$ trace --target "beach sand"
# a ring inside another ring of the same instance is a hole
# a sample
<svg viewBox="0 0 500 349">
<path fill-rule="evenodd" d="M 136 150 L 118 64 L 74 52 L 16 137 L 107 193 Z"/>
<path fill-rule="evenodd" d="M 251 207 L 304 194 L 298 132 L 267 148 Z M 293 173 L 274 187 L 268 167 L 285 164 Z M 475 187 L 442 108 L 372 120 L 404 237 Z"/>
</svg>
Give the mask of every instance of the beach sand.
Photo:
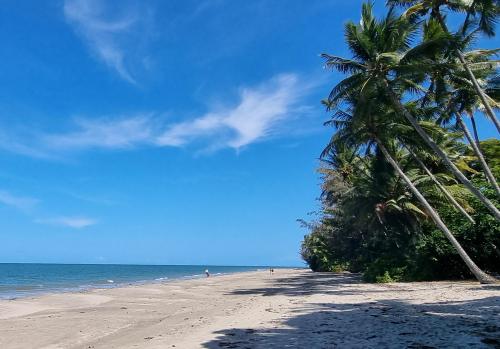
<svg viewBox="0 0 500 349">
<path fill-rule="evenodd" d="M 500 348 L 500 286 L 482 286 L 474 282 L 450 282 L 379 284 L 366 284 L 361 282 L 359 276 L 346 274 L 313 273 L 305 270 L 277 269 L 273 277 L 266 271 L 244 273 L 215 277 L 74 293 L 56 294 L 39 297 L 0 302 L 0 348 L 163 348 L 445 348 Z"/>
</svg>

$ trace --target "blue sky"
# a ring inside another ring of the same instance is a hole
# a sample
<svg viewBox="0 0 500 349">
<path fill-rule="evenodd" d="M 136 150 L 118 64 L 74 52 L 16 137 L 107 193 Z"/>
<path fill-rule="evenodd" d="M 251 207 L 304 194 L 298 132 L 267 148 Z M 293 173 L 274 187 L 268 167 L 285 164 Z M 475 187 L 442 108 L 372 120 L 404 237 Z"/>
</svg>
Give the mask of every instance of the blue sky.
<svg viewBox="0 0 500 349">
<path fill-rule="evenodd" d="M 340 76 L 324 71 L 318 55 L 324 51 L 347 56 L 342 34 L 343 24 L 350 19 L 358 20 L 361 1 L 320 0 L 232 1 L 215 0 L 207 1 L 4 1 L 0 10 L 0 82 L 0 261 L 7 262 L 300 265 L 299 246 L 304 232 L 295 221 L 318 208 L 317 158 L 331 131 L 321 125 L 328 118 L 319 102 Z M 480 132 L 484 138 L 495 135 L 488 124 L 480 120 Z M 376 1 L 379 12 L 384 2 Z"/>
</svg>

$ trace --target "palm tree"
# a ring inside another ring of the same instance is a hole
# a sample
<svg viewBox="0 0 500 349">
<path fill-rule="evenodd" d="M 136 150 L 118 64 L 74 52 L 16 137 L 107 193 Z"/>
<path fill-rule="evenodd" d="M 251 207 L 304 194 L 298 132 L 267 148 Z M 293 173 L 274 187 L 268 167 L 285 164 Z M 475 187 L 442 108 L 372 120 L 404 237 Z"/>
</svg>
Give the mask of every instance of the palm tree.
<svg viewBox="0 0 500 349">
<path fill-rule="evenodd" d="M 454 113 L 458 123 L 463 131 L 466 138 L 473 150 L 473 151 L 477 158 L 485 176 L 490 183 L 493 187 L 498 195 L 500 196 L 500 187 L 497 182 L 480 149 L 479 141 L 476 137 L 476 142 L 472 137 L 468 129 L 459 112 Z"/>
<path fill-rule="evenodd" d="M 369 96 L 363 96 L 365 91 L 375 90 L 383 91 L 383 97 L 387 99 L 397 112 L 405 117 L 409 123 L 431 149 L 436 153 L 457 179 L 467 187 L 493 214 L 496 219 L 500 221 L 500 212 L 482 192 L 476 188 L 472 184 L 426 132 L 415 117 L 404 107 L 401 100 L 408 91 L 415 93 L 421 92 L 421 85 L 427 78 L 427 69 L 439 69 L 443 64 L 437 63 L 428 59 L 429 53 L 441 49 L 443 42 L 442 38 L 426 42 L 410 49 L 411 39 L 418 27 L 418 23 L 414 22 L 412 18 L 396 16 L 392 7 L 384 19 L 379 22 L 373 17 L 371 4 L 363 4 L 361 24 L 357 25 L 351 22 L 346 25 L 345 33 L 347 42 L 355 59 L 345 59 L 334 55 L 323 54 L 327 66 L 351 75 L 336 85 L 329 95 L 328 102 L 330 106 L 342 105 L 352 94 L 359 93 L 364 104 Z"/>
<path fill-rule="evenodd" d="M 411 181 L 401 169 L 398 164 L 393 158 L 381 140 L 375 136 L 375 141 L 383 154 L 399 175 L 401 176 L 412 192 L 426 209 L 432 219 L 438 227 L 444 234 L 459 254 L 463 261 L 465 262 L 469 269 L 481 284 L 486 284 L 497 283 L 496 279 L 483 272 L 472 260 L 458 242 L 442 220 L 439 215 L 432 207 Z"/>
<path fill-rule="evenodd" d="M 336 141 L 335 137 L 329 145 L 335 150 L 324 153 L 321 172 L 327 175 L 323 178 L 323 192 L 322 201 L 328 215 L 332 215 L 332 223 L 337 227 L 347 226 L 346 232 L 341 233 L 342 229 L 337 229 L 336 236 L 348 234 L 348 240 L 352 246 L 346 246 L 347 250 L 353 249 L 354 254 L 358 243 L 368 249 L 375 248 L 380 254 L 385 249 L 391 250 L 390 255 L 394 257 L 407 246 L 415 242 L 420 228 L 420 222 L 427 217 L 404 184 L 384 158 L 380 152 L 361 154 L 358 147 L 352 147 L 341 141 Z M 344 160 L 352 157 L 353 149 L 356 155 L 351 165 L 345 165 Z M 344 179 L 345 167 L 352 167 L 353 172 L 348 171 L 349 175 Z M 364 258 L 370 258 L 370 253 L 361 253 Z M 342 244 L 343 238 L 333 244 Z M 405 158 L 404 152 L 397 153 Z"/>
<path fill-rule="evenodd" d="M 430 178 L 433 183 L 450 203 L 454 206 L 456 210 L 462 213 L 467 220 L 474 224 L 474 220 L 465 209 L 442 183 L 437 179 L 438 175 L 434 175 L 422 159 L 428 160 L 432 157 L 425 150 L 417 149 L 425 147 L 414 139 L 412 129 L 400 124 L 397 127 L 397 134 L 394 135 L 425 173 L 423 180 Z M 446 151 L 446 153 L 460 161 L 461 170 L 473 171 L 460 156 L 455 148 L 457 142 L 453 134 L 444 131 L 437 124 L 426 122 L 425 125 L 428 132 L 433 131 L 433 137 L 440 148 Z M 351 167 L 349 173 L 353 173 L 352 164 L 355 158 L 352 154 L 353 150 L 351 146 L 349 153 L 341 150 L 340 155 L 344 155 L 339 158 L 335 155 L 335 168 L 340 169 L 345 172 L 345 168 Z M 411 111 L 414 115 L 418 114 L 418 118 L 427 119 L 431 118 L 436 112 L 437 108 L 423 108 L 413 103 L 406 103 L 405 108 Z M 335 126 L 343 127 L 342 119 L 351 118 L 351 115 L 343 111 L 337 111 L 332 120 L 324 124 L 327 125 L 331 124 Z M 386 118 L 393 121 L 391 129 L 396 130 L 395 124 L 403 122 L 393 110 L 388 108 L 384 110 Z M 439 177 L 449 182 L 455 181 L 444 173 L 439 173 Z M 339 147 L 338 142 L 332 141 L 330 144 L 337 148 Z M 322 159 L 330 149 L 328 146 L 322 155 Z M 358 166 L 356 173 L 365 173 Z M 434 164 L 433 168 L 436 168 L 438 161 L 432 161 Z M 342 143 L 340 148 L 347 149 L 346 145 Z M 361 159 L 358 156 L 358 163 Z M 421 178 L 418 182 L 422 182 Z M 465 206 L 470 207 L 466 204 Z"/>
<path fill-rule="evenodd" d="M 387 4 L 409 7 L 406 13 L 407 16 L 417 15 L 422 16 L 430 12 L 430 17 L 438 21 L 444 31 L 449 33 L 441 7 L 446 6 L 450 11 L 457 12 L 465 12 L 466 16 L 462 28 L 458 34 L 463 37 L 467 36 L 469 31 L 475 32 L 479 31 L 489 36 L 494 36 L 495 32 L 494 30 L 495 24 L 500 13 L 500 7 L 495 0 L 473 0 L 469 1 L 457 0 L 388 0 Z M 469 65 L 463 53 L 459 47 L 455 47 L 454 53 L 462 65 L 466 72 L 474 89 L 479 97 L 490 120 L 494 123 L 497 130 L 500 134 L 500 123 L 492 109 L 490 100 Z"/>
<path fill-rule="evenodd" d="M 405 131 L 406 125 L 399 124 L 385 115 L 389 111 L 395 107 L 388 102 L 386 95 L 370 89 L 369 93 L 363 94 L 359 92 L 351 94 L 348 103 L 349 112 L 338 110 L 333 116 L 333 123 L 338 129 L 330 144 L 326 148 L 333 148 L 337 144 L 344 144 L 348 147 L 365 147 L 366 152 L 375 146 L 383 155 L 399 176 L 404 181 L 423 208 L 457 251 L 475 277 L 482 283 L 497 283 L 496 279 L 483 272 L 472 260 L 458 242 L 442 220 L 437 212 L 421 193 L 399 165 L 385 145 L 393 143 L 393 147 L 398 147 L 394 142 L 401 130 Z"/>
<path fill-rule="evenodd" d="M 462 130 L 474 153 L 478 159 L 480 165 L 487 180 L 491 183 L 497 194 L 500 196 L 500 187 L 497 182 L 495 177 L 485 159 L 480 148 L 479 137 L 478 135 L 474 117 L 474 112 L 478 107 L 477 95 L 473 94 L 468 85 L 460 85 L 458 79 L 454 79 L 458 84 L 452 85 L 455 89 L 449 101 L 447 110 L 451 112 L 450 114 L 455 116 L 456 121 Z M 471 134 L 462 117 L 462 113 L 469 115 L 473 126 L 474 138 Z M 493 69 L 487 69 L 487 75 L 491 74 L 496 71 Z M 491 51 L 485 50 L 486 53 L 477 53 L 477 55 L 481 55 L 490 54 Z M 492 103 L 499 104 L 492 99 Z M 473 53 L 466 55 L 466 57 L 471 55 Z"/>
<path fill-rule="evenodd" d="M 474 112 L 479 109 L 481 104 L 477 94 L 471 85 L 465 73 L 459 64 L 450 64 L 448 69 L 437 69 L 429 73 L 430 85 L 420 104 L 424 106 L 432 101 L 438 105 L 442 111 L 438 121 L 447 124 L 454 118 L 457 124 L 470 144 L 483 170 L 485 176 L 500 196 L 500 189 L 497 182 L 484 158 L 479 146 L 479 140 L 475 123 Z M 496 76 L 496 61 L 491 61 L 490 57 L 497 54 L 499 50 L 482 50 L 467 51 L 464 56 L 468 63 L 469 68 L 474 70 L 475 76 L 485 81 L 493 81 Z M 423 25 L 423 34 L 425 42 L 448 35 L 437 21 L 431 18 Z M 432 57 L 433 61 L 445 62 L 450 60 L 448 47 L 444 47 L 442 52 L 436 51 Z M 469 115 L 474 129 L 475 139 L 473 139 L 467 126 L 462 117 L 462 112 Z M 486 93 L 490 102 L 498 108 L 498 103 Z M 490 87 L 490 91 L 496 91 Z"/>
<path fill-rule="evenodd" d="M 422 160 L 408 147 L 406 147 L 408 151 L 412 156 L 413 158 L 419 165 L 424 171 L 427 176 L 431 179 L 448 200 L 457 210 L 463 214 L 465 218 L 469 220 L 471 223 L 475 224 L 474 220 L 468 213 L 457 201 L 451 194 L 439 181 L 434 174 L 430 171 Z"/>
<path fill-rule="evenodd" d="M 477 95 L 468 82 L 462 71 L 454 69 L 447 71 L 438 71 L 432 72 L 430 77 L 431 83 L 427 94 L 423 99 L 423 102 L 432 100 L 440 106 L 444 110 L 438 120 L 443 123 L 449 123 L 454 117 L 457 124 L 472 148 L 474 153 L 478 159 L 480 165 L 486 178 L 492 185 L 496 192 L 500 197 L 500 188 L 480 149 L 478 137 L 474 119 L 474 111 L 478 109 L 479 101 Z M 470 68 L 475 70 L 476 74 L 483 79 L 487 80 L 496 74 L 495 62 L 488 61 L 490 56 L 497 53 L 499 50 L 477 50 L 468 52 L 463 56 L 468 60 Z M 424 25 L 424 36 L 440 35 L 436 28 L 431 29 L 436 22 L 431 20 Z M 462 117 L 462 113 L 466 113 L 470 116 L 474 129 L 475 137 L 475 141 Z M 442 60 L 447 59 L 441 54 L 432 58 L 435 60 Z M 493 98 L 488 97 L 495 106 L 499 105 Z M 427 95 L 432 95 L 430 99 Z"/>
<path fill-rule="evenodd" d="M 399 134 L 395 135 L 414 160 L 425 173 L 424 178 L 429 178 L 449 202 L 468 220 L 474 224 L 474 221 L 463 206 L 470 207 L 467 203 L 460 204 L 457 200 L 443 184 L 438 180 L 438 176 L 446 182 L 454 182 L 453 178 L 443 172 L 440 163 L 439 159 L 429 153 L 426 146 L 413 137 L 413 132 L 407 132 L 405 133 L 400 131 Z M 421 120 L 420 124 L 425 127 L 427 133 L 432 134 L 432 138 L 437 145 L 450 157 L 461 171 L 474 172 L 467 163 L 463 155 L 463 149 L 457 141 L 461 136 L 456 133 L 450 133 L 448 129 L 443 129 L 432 121 L 440 113 L 440 108 L 433 106 L 426 106 L 425 103 L 407 102 L 404 106 L 406 110 L 413 114 L 415 118 Z M 397 116 L 393 110 L 386 110 L 385 112 L 388 118 L 396 120 Z M 436 176 L 426 163 L 432 164 L 432 170 L 438 170 Z M 424 99 L 428 97 L 427 94 Z"/>
</svg>

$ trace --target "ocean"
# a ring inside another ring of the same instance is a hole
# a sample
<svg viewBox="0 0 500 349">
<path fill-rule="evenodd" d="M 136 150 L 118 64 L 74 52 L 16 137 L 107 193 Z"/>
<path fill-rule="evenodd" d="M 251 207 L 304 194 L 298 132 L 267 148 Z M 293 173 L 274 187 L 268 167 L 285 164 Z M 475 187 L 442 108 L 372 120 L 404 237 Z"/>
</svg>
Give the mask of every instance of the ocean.
<svg viewBox="0 0 500 349">
<path fill-rule="evenodd" d="M 106 288 L 151 282 L 164 282 L 170 280 L 205 277 L 204 270 L 208 269 L 212 276 L 247 271 L 254 271 L 264 268 L 253 266 L 213 266 L 191 265 L 128 265 L 106 264 L 46 264 L 24 263 L 0 263 L 0 299 L 13 299 L 57 292 L 81 291 L 96 288 Z"/>
</svg>

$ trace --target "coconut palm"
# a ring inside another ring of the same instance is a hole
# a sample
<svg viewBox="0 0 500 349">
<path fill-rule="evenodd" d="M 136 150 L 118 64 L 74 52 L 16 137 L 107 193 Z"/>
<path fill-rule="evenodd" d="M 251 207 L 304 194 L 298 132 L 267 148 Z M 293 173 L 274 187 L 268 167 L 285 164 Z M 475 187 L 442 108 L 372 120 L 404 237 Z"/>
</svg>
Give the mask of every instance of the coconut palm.
<svg viewBox="0 0 500 349">
<path fill-rule="evenodd" d="M 340 82 L 332 89 L 327 102 L 331 108 L 343 104 L 354 94 L 359 93 L 360 104 L 366 103 L 371 96 L 366 91 L 382 91 L 382 97 L 387 99 L 397 113 L 403 116 L 431 149 L 436 153 L 457 179 L 467 187 L 493 214 L 496 219 L 500 221 L 500 212 L 482 192 L 473 186 L 467 178 L 438 146 L 419 123 L 417 119 L 405 108 L 401 100 L 410 93 L 421 93 L 421 85 L 428 78 L 427 70 L 432 69 L 448 69 L 449 63 L 435 62 L 427 58 L 436 51 L 442 49 L 443 42 L 447 42 L 448 37 L 442 37 L 425 42 L 415 47 L 410 48 L 411 40 L 417 30 L 418 26 L 413 17 L 405 17 L 397 16 L 392 8 L 383 20 L 378 21 L 374 18 L 371 4 L 363 4 L 361 24 L 357 25 L 351 22 L 346 24 L 345 31 L 346 40 L 353 55 L 353 59 L 348 59 L 326 54 L 321 55 L 326 59 L 327 66 L 345 73 L 350 73 L 350 76 Z"/>
<path fill-rule="evenodd" d="M 479 147 L 479 139 L 475 125 L 474 113 L 479 107 L 480 101 L 475 91 L 471 86 L 463 69 L 456 69 L 459 65 L 450 64 L 448 69 L 437 69 L 429 73 L 430 85 L 428 91 L 422 100 L 422 105 L 432 101 L 442 108 L 442 112 L 438 120 L 443 123 L 449 123 L 454 119 L 472 148 L 477 158 L 485 176 L 495 189 L 498 195 L 500 195 L 500 188 Z M 464 56 L 467 61 L 470 68 L 474 70 L 476 76 L 486 81 L 496 75 L 496 66 L 497 62 L 489 60 L 491 56 L 497 54 L 498 50 L 475 50 L 464 53 Z M 443 36 L 444 32 L 437 22 L 431 19 L 424 26 L 424 39 L 429 40 L 438 37 Z M 473 125 L 476 140 L 474 140 L 466 124 L 463 119 L 462 114 L 469 115 Z M 436 61 L 445 61 L 449 58 L 445 48 L 444 52 L 436 52 L 432 59 Z M 486 94 L 491 102 L 494 106 L 499 106 L 498 102 Z"/>
<path fill-rule="evenodd" d="M 423 16 L 429 13 L 431 19 L 435 19 L 446 33 L 449 33 L 443 13 L 442 7 L 446 7 L 449 11 L 466 13 L 465 19 L 460 31 L 457 34 L 463 37 L 467 37 L 476 32 L 481 32 L 489 36 L 494 36 L 495 32 L 495 25 L 498 19 L 500 12 L 500 7 L 497 0 L 392 0 L 388 0 L 387 3 L 392 6 L 397 5 L 405 7 L 409 7 L 405 14 L 408 16 Z M 456 46 L 453 51 L 455 55 L 462 65 L 468 76 L 471 84 L 479 97 L 490 120 L 494 123 L 497 130 L 500 134 L 500 123 L 493 110 L 491 101 L 478 80 L 460 47 Z"/>
<path fill-rule="evenodd" d="M 474 117 L 474 111 L 477 110 L 478 106 L 476 95 L 471 93 L 470 89 L 466 90 L 468 86 L 450 85 L 455 88 L 448 102 L 448 105 L 445 113 L 451 116 L 454 116 L 457 124 L 463 132 L 465 137 L 472 148 L 474 153 L 478 159 L 480 165 L 487 180 L 491 183 L 497 194 L 500 196 L 500 188 L 492 172 L 481 151 L 480 146 L 479 138 Z M 468 115 L 473 126 L 474 137 L 470 132 L 462 116 L 463 114 Z M 497 101 L 491 100 L 496 105 L 498 105 Z M 442 118 L 443 121 L 447 121 L 446 118 Z"/>
<path fill-rule="evenodd" d="M 456 210 L 462 213 L 466 219 L 473 223 L 473 219 L 464 207 L 471 207 L 462 199 L 460 204 L 458 201 L 446 186 L 439 181 L 443 181 L 455 184 L 455 180 L 438 168 L 440 163 L 436 158 L 427 153 L 424 145 L 414 138 L 413 129 L 400 124 L 404 121 L 393 109 L 386 109 L 384 112 L 388 120 L 392 120 L 391 128 L 394 129 L 397 122 L 399 122 L 397 134 L 394 135 L 400 142 L 425 174 L 419 180 L 420 184 L 428 178 L 438 188 L 442 195 L 438 195 L 440 200 L 447 200 L 454 206 Z M 420 122 L 426 126 L 427 132 L 433 132 L 433 138 L 442 150 L 443 149 L 462 171 L 475 172 L 467 163 L 460 154 L 465 149 L 454 149 L 458 144 L 457 139 L 461 137 L 457 134 L 451 134 L 446 130 L 441 129 L 439 126 L 431 122 Z M 354 156 L 352 155 L 353 149 L 351 146 L 349 152 L 340 152 L 341 157 L 331 156 L 328 158 L 336 159 L 334 163 L 336 170 L 341 169 L 342 173 L 346 172 L 345 168 L 350 168 L 349 174 L 355 172 L 363 175 L 366 171 L 358 166 L 355 171 L 352 167 Z M 431 119 L 438 109 L 430 107 L 423 108 L 413 103 L 406 103 L 405 108 L 409 110 L 414 114 L 418 114 L 418 118 L 423 119 Z M 324 124 L 335 126 L 340 128 L 344 127 L 343 120 L 351 118 L 351 115 L 345 111 L 337 110 L 330 121 Z M 345 143 L 339 143 L 332 140 L 323 153 L 322 158 L 330 152 L 330 147 L 339 148 L 343 149 L 348 148 Z M 438 170 L 435 176 L 424 162 L 430 160 L 433 169 Z M 358 157 L 357 162 L 362 161 L 362 158 Z M 462 193 L 459 193 L 461 197 L 466 196 Z"/>
<path fill-rule="evenodd" d="M 405 147 L 408 151 L 412 156 L 412 157 L 422 169 L 427 176 L 428 176 L 444 195 L 449 202 L 460 212 L 464 215 L 464 217 L 472 223 L 475 224 L 474 220 L 465 209 L 466 208 L 462 207 L 451 193 L 445 187 L 429 169 L 421 159 L 409 147 Z"/>
<path fill-rule="evenodd" d="M 500 187 L 497 182 L 495 176 L 494 176 L 481 151 L 478 138 L 474 140 L 463 119 L 460 112 L 455 111 L 454 114 L 457 121 L 464 133 L 465 137 L 471 146 L 473 151 L 477 158 L 485 176 L 490 183 L 493 187 L 498 195 L 500 196 Z"/>
<path fill-rule="evenodd" d="M 437 104 L 442 111 L 438 121 L 445 124 L 449 123 L 454 119 L 468 141 L 479 161 L 485 176 L 500 196 L 500 188 L 481 152 L 479 145 L 479 139 L 475 125 L 474 112 L 479 109 L 481 105 L 479 97 L 467 78 L 466 72 L 461 68 L 460 64 L 449 64 L 447 69 L 437 69 L 429 72 L 430 85 L 428 91 L 422 99 L 422 106 L 432 102 Z M 499 50 L 481 50 L 467 51 L 464 55 L 470 69 L 474 70 L 475 76 L 485 81 L 492 81 L 496 75 L 496 65 L 499 61 L 492 61 L 491 56 L 496 55 Z M 423 25 L 423 32 L 424 40 L 431 40 L 447 35 L 436 20 L 430 19 Z M 432 57 L 433 61 L 445 62 L 451 59 L 456 60 L 453 56 L 450 57 L 448 47 L 444 47 L 442 52 L 436 51 Z M 476 140 L 473 139 L 467 126 L 463 119 L 462 114 L 468 115 L 472 123 Z M 500 105 L 486 93 L 489 100 L 496 108 Z M 496 90 L 491 88 L 487 92 Z"/>
<path fill-rule="evenodd" d="M 404 184 L 384 158 L 381 153 L 360 154 L 357 148 L 348 146 L 343 142 L 333 139 L 335 151 L 326 153 L 321 171 L 328 174 L 324 179 L 322 201 L 327 212 L 333 216 L 335 226 L 349 226 L 349 240 L 365 241 L 361 243 L 386 248 L 392 250 L 394 254 L 417 237 L 421 222 L 426 216 Z M 347 179 L 342 179 L 345 166 L 342 159 L 350 157 L 353 149 L 357 151 L 354 172 L 350 173 Z"/>
<path fill-rule="evenodd" d="M 382 152 L 388 161 L 394 168 L 397 173 L 401 176 L 412 192 L 423 205 L 435 223 L 444 234 L 459 254 L 470 270 L 478 280 L 480 282 L 484 284 L 494 283 L 498 282 L 494 278 L 485 273 L 475 264 L 449 230 L 436 211 L 430 205 L 425 198 L 401 169 L 398 164 L 391 155 L 381 140 L 375 136 L 375 141 Z"/>
<path fill-rule="evenodd" d="M 331 148 L 338 144 L 343 144 L 349 147 L 359 148 L 364 147 L 367 153 L 373 148 L 381 152 L 397 174 L 401 178 L 422 207 L 421 209 L 413 203 L 411 207 L 416 211 L 429 216 L 450 242 L 473 274 L 482 283 L 492 283 L 497 281 L 482 271 L 472 260 L 458 242 L 442 220 L 437 212 L 419 190 L 392 155 L 398 149 L 397 140 L 399 135 L 408 133 L 408 125 L 398 123 L 397 119 L 392 118 L 395 109 L 388 99 L 386 94 L 371 89 L 368 91 L 351 93 L 349 100 L 344 100 L 344 105 L 348 110 L 337 110 L 333 117 L 333 124 L 337 127 L 337 131 L 330 144 L 327 148 Z M 379 207 L 378 212 L 389 204 L 393 206 L 398 204 L 397 200 L 385 203 L 383 207 Z M 362 200 L 361 202 L 369 203 L 369 200 Z M 358 205 L 357 210 L 364 209 Z M 380 220 L 380 212 L 376 215 Z M 389 144 L 392 150 L 387 149 Z M 386 116 L 388 112 L 391 117 Z M 383 181 L 383 178 L 378 178 Z"/>
</svg>

